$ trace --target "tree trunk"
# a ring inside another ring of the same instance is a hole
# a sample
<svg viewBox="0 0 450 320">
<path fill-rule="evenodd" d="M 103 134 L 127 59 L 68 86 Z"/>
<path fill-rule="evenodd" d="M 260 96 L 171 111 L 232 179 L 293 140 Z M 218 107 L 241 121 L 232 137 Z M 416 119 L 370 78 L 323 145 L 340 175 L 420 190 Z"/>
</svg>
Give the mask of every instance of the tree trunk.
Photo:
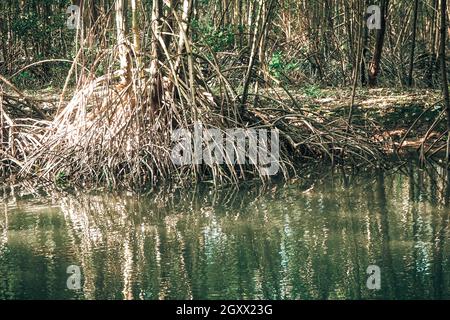
<svg viewBox="0 0 450 320">
<path fill-rule="evenodd" d="M 442 87 L 445 106 L 447 118 L 447 127 L 448 133 L 446 158 L 448 163 L 450 159 L 450 100 L 448 84 L 446 62 L 446 49 L 447 41 L 446 43 L 447 33 L 447 0 L 441 0 L 441 17 L 440 40 L 441 44 L 440 45 L 441 74 L 442 78 Z"/>
<path fill-rule="evenodd" d="M 267 8 L 265 13 L 263 4 L 262 6 L 264 0 L 259 0 L 259 11 L 256 25 L 255 30 L 253 36 L 253 41 L 250 59 L 245 76 L 242 96 L 241 103 L 241 115 L 246 110 L 246 106 L 250 85 L 252 78 L 253 69 L 256 61 L 257 55 L 257 48 L 259 48 L 267 26 L 271 16 L 272 10 L 275 4 L 275 0 L 271 0 Z"/>
<path fill-rule="evenodd" d="M 124 0 L 116 0 L 115 4 L 116 22 L 117 42 L 119 54 L 120 69 L 122 73 L 121 76 L 121 82 L 120 80 L 122 86 L 127 86 L 131 79 L 131 61 L 129 61 L 129 56 L 128 49 L 126 43 L 126 27 L 124 13 Z"/>
<path fill-rule="evenodd" d="M 160 72 L 160 61 L 162 61 L 163 55 L 160 42 L 161 38 L 161 19 L 163 15 L 163 4 L 162 0 L 153 0 L 152 11 L 152 20 L 151 24 L 152 36 L 152 59 L 150 69 L 150 77 L 152 92 L 151 96 L 152 100 L 152 106 L 154 110 L 159 109 L 161 105 L 163 90 L 162 80 Z"/>
<path fill-rule="evenodd" d="M 415 0 L 414 5 L 412 33 L 412 44 L 410 56 L 410 60 L 408 78 L 408 86 L 411 87 L 413 83 L 413 79 L 414 61 L 415 52 L 417 27 L 418 9 L 419 4 L 419 0 Z"/>
<path fill-rule="evenodd" d="M 375 48 L 372 60 L 369 64 L 368 76 L 369 80 L 369 86 L 373 87 L 377 86 L 378 82 L 378 77 L 380 70 L 380 66 L 385 37 L 386 29 L 386 18 L 389 4 L 389 0 L 381 0 L 381 28 L 377 32 Z"/>
<path fill-rule="evenodd" d="M 363 87 L 367 85 L 366 64 L 369 53 L 368 47 L 369 41 L 369 29 L 365 26 L 363 31 L 362 50 L 362 57 L 361 61 L 360 70 L 361 84 Z M 369 0 L 365 0 L 364 5 L 366 9 L 369 5 Z M 369 16 L 366 12 L 365 19 L 366 22 L 369 17 Z"/>
<path fill-rule="evenodd" d="M 132 20 L 133 43 L 136 57 L 136 63 L 138 70 L 140 70 L 142 66 L 141 49 L 140 32 L 139 27 L 139 14 L 140 0 L 131 0 Z"/>
<path fill-rule="evenodd" d="M 438 0 L 433 0 L 432 11 L 430 36 L 430 48 L 431 53 L 429 58 L 427 71 L 426 76 L 428 87 L 433 88 L 434 76 L 434 71 L 436 64 L 436 24 L 437 14 L 439 7 L 439 5 Z"/>
</svg>

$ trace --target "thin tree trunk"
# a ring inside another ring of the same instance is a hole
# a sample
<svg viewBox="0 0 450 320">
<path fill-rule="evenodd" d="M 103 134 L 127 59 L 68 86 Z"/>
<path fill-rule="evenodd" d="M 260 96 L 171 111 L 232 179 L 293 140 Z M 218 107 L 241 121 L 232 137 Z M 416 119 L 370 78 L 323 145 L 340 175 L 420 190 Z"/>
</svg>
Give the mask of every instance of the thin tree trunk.
<svg viewBox="0 0 450 320">
<path fill-rule="evenodd" d="M 140 70 L 142 66 L 141 49 L 140 33 L 139 26 L 139 16 L 140 0 L 131 0 L 132 18 L 132 25 L 133 39 L 134 49 L 136 56 L 136 65 L 139 71 Z"/>
<path fill-rule="evenodd" d="M 440 40 L 441 44 L 440 45 L 441 74 L 442 78 L 442 87 L 445 106 L 447 118 L 447 127 L 448 131 L 447 146 L 446 158 L 448 163 L 450 159 L 450 100 L 448 84 L 446 62 L 446 51 L 447 25 L 447 0 L 441 0 L 441 17 Z"/>
<path fill-rule="evenodd" d="M 432 88 L 433 87 L 434 71 L 436 64 L 436 24 L 437 14 L 439 7 L 438 0 L 433 0 L 431 24 L 430 37 L 430 46 L 431 52 L 428 63 L 427 76 L 426 78 L 428 83 L 428 87 Z"/>
<path fill-rule="evenodd" d="M 413 83 L 413 78 L 414 62 L 415 52 L 416 42 L 417 24 L 418 12 L 419 0 L 415 0 L 414 5 L 413 17 L 412 44 L 410 56 L 410 60 L 408 78 L 408 86 L 411 87 Z"/>
<path fill-rule="evenodd" d="M 352 123 L 355 104 L 355 100 L 358 81 L 360 69 L 360 65 L 363 63 L 362 55 L 363 57 L 364 47 L 363 49 L 364 27 L 363 25 L 360 21 L 359 30 L 357 50 L 357 58 L 355 62 L 353 70 L 354 70 L 352 92 L 351 101 L 348 119 L 348 126 L 350 127 Z M 358 9 L 362 9 L 360 7 L 359 5 Z M 362 10 L 358 10 L 359 13 Z"/>
<path fill-rule="evenodd" d="M 189 29 L 189 25 L 190 15 L 192 4 L 192 0 L 183 0 L 183 8 L 181 20 L 179 24 L 180 30 L 179 34 L 178 47 L 178 56 L 177 61 L 175 65 L 175 70 L 178 71 L 179 67 L 180 67 L 183 55 L 186 50 L 186 43 L 188 35 Z"/>
<path fill-rule="evenodd" d="M 152 36 L 152 59 L 150 69 L 150 79 L 152 91 L 151 97 L 152 99 L 152 106 L 154 110 L 160 107 L 161 103 L 163 90 L 162 87 L 163 86 L 160 71 L 160 63 L 163 58 L 163 54 L 161 48 L 161 46 L 159 42 L 161 38 L 161 19 L 163 15 L 163 5 L 162 0 L 153 0 L 152 11 L 152 20 L 151 24 Z"/>
<path fill-rule="evenodd" d="M 159 40 L 161 36 L 161 19 L 163 15 L 163 9 L 162 11 L 163 5 L 162 0 L 154 0 L 152 8 L 152 20 L 151 24 L 152 36 L 152 55 L 153 59 L 160 61 L 162 60 L 162 51 L 160 47 Z"/>
<path fill-rule="evenodd" d="M 389 4 L 389 0 L 381 0 L 381 29 L 377 31 L 376 42 L 373 57 L 369 65 L 368 75 L 369 77 L 369 86 L 373 87 L 377 86 L 382 54 L 383 49 L 386 30 L 386 18 Z"/>
<path fill-rule="evenodd" d="M 247 102 L 248 94 L 252 77 L 253 68 L 254 66 L 257 54 L 257 48 L 260 46 L 262 38 L 265 34 L 265 30 L 269 21 L 275 0 L 271 0 L 267 8 L 265 16 L 263 10 L 262 2 L 265 0 L 260 0 L 260 6 L 259 10 L 257 26 L 255 32 L 253 36 L 253 40 L 252 49 L 248 66 L 244 81 L 244 85 L 242 97 L 241 102 L 241 114 L 245 110 L 245 106 Z M 263 20 L 261 24 L 259 22 L 264 16 Z M 257 29 L 260 24 L 260 30 Z"/>
<path fill-rule="evenodd" d="M 122 73 L 121 76 L 121 82 L 122 86 L 127 86 L 130 81 L 131 77 L 131 64 L 129 60 L 128 54 L 128 50 L 126 44 L 126 27 L 124 13 L 124 0 L 116 0 L 115 4 L 116 22 L 117 42 L 119 54 L 120 69 Z"/>
<path fill-rule="evenodd" d="M 367 83 L 366 66 L 368 54 L 369 54 L 368 46 L 369 42 L 369 30 L 367 27 L 363 27 L 363 31 L 362 52 L 362 56 L 360 69 L 361 85 L 366 87 Z M 369 0 L 365 0 L 364 4 L 364 8 L 367 8 L 369 5 Z M 365 14 L 365 22 L 369 18 L 369 14 Z"/>
</svg>

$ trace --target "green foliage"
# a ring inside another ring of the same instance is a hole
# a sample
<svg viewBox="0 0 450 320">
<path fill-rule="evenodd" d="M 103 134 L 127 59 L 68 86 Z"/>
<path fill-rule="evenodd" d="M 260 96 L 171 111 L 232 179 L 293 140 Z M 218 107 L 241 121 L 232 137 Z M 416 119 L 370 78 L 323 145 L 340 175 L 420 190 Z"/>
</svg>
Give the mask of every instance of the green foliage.
<svg viewBox="0 0 450 320">
<path fill-rule="evenodd" d="M 37 15 L 33 13 L 28 13 L 23 15 L 22 15 L 18 18 L 20 19 L 15 19 L 12 24 L 12 31 L 18 35 L 20 37 L 28 37 L 34 35 L 34 32 L 36 29 L 40 24 L 39 19 Z"/>
<path fill-rule="evenodd" d="M 21 39 L 32 43 L 38 41 L 46 41 L 50 40 L 52 36 L 58 31 L 65 28 L 66 19 L 64 14 L 53 14 L 46 19 L 48 20 L 43 19 L 42 15 L 37 12 L 28 12 L 20 15 L 18 19 L 15 19 L 12 24 L 12 31 Z"/>
<path fill-rule="evenodd" d="M 6 59 L 18 58 L 7 72 L 11 75 L 29 64 L 43 60 L 50 59 L 70 58 L 68 55 L 74 45 L 73 38 L 75 33 L 66 27 L 66 7 L 72 2 L 63 0 L 59 0 L 59 7 L 55 8 L 56 1 L 52 0 L 47 0 L 35 5 L 43 10 L 29 10 L 13 8 L 19 12 L 12 13 L 14 19 L 11 20 L 10 28 L 14 41 L 14 45 L 8 48 L 11 52 L 5 51 L 12 56 L 6 56 Z M 57 63 L 53 62 L 35 65 L 25 71 L 15 75 L 12 81 L 20 88 L 34 89 L 43 85 L 61 84 L 61 77 L 65 75 L 70 67 L 67 63 Z M 0 15 L 5 13 L 0 10 Z"/>
<path fill-rule="evenodd" d="M 17 76 L 15 80 L 15 84 L 16 83 L 20 85 L 24 85 L 29 82 L 32 81 L 33 77 L 33 76 L 30 72 L 26 71 L 24 71 L 17 75 Z"/>
<path fill-rule="evenodd" d="M 216 29 L 211 23 L 207 23 L 197 20 L 192 20 L 191 25 L 193 32 L 193 40 L 207 45 L 215 52 L 219 52 L 227 50 L 233 49 L 235 41 L 235 26 L 231 25 L 224 28 Z"/>
<path fill-rule="evenodd" d="M 323 93 L 320 87 L 316 85 L 311 85 L 304 87 L 302 90 L 305 95 L 311 98 L 315 98 L 315 99 L 323 97 Z"/>
<path fill-rule="evenodd" d="M 63 187 L 67 185 L 68 180 L 68 176 L 66 172 L 62 171 L 60 171 L 55 177 L 55 182 L 58 186 Z"/>
<path fill-rule="evenodd" d="M 294 59 L 289 60 L 285 58 L 282 51 L 275 51 L 273 54 L 269 63 L 269 69 L 272 75 L 279 80 L 282 80 L 283 76 L 287 77 L 290 72 L 299 70 L 300 63 Z"/>
<path fill-rule="evenodd" d="M 281 51 L 278 51 L 274 52 L 271 59 L 269 63 L 269 69 L 272 75 L 276 77 L 277 78 L 279 78 L 282 70 L 283 68 L 283 58 L 282 53 Z"/>
</svg>

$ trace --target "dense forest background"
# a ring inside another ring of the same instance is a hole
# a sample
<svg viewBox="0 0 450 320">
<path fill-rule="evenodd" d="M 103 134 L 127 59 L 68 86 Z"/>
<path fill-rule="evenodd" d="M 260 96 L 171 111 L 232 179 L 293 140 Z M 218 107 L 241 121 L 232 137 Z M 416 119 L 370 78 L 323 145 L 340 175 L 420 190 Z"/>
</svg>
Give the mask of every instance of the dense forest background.
<svg viewBox="0 0 450 320">
<path fill-rule="evenodd" d="M 362 52 L 360 63 L 360 83 L 375 85 L 378 81 L 383 85 L 435 87 L 440 80 L 439 73 L 440 37 L 439 0 L 376 0 L 326 0 L 320 1 L 284 0 L 233 1 L 215 0 L 208 1 L 186 0 L 147 1 L 143 0 L 109 1 L 79 0 L 74 2 L 62 0 L 31 1 L 11 0 L 0 3 L 1 75 L 13 76 L 14 84 L 23 85 L 61 84 L 59 80 L 70 67 L 64 62 L 43 63 L 20 71 L 30 63 L 51 59 L 74 59 L 80 44 L 96 51 L 101 51 L 117 41 L 116 22 L 114 12 L 116 3 L 120 4 L 124 33 L 131 43 L 134 36 L 140 44 L 138 55 L 143 57 L 144 65 L 149 65 L 152 42 L 152 17 L 158 20 L 167 42 L 173 33 L 177 33 L 174 11 L 181 20 L 184 9 L 188 29 L 192 34 L 195 50 L 216 54 L 222 59 L 226 59 L 229 54 L 238 55 L 243 59 L 249 59 L 256 35 L 256 52 L 255 63 L 261 66 L 263 81 L 279 81 L 294 85 L 310 85 L 343 86 L 351 84 L 360 47 Z M 82 8 L 83 28 L 79 34 L 66 26 L 68 15 L 66 11 L 72 3 Z M 370 30 L 365 26 L 370 16 L 366 10 L 372 5 L 379 5 L 383 13 L 382 30 Z"/>
</svg>

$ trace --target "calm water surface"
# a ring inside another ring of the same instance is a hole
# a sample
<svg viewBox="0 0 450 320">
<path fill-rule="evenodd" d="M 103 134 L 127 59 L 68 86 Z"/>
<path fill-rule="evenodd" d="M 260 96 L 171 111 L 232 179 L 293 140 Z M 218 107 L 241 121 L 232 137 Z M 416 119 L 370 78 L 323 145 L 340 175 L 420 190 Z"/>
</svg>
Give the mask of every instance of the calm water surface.
<svg viewBox="0 0 450 320">
<path fill-rule="evenodd" d="M 366 173 L 353 176 L 340 173 L 329 174 L 314 183 L 303 181 L 264 189 L 258 186 L 212 191 L 205 187 L 192 190 L 174 190 L 140 197 L 129 195 L 86 194 L 46 197 L 35 197 L 11 190 L 4 194 L 0 204 L 0 299 L 377 299 L 450 298 L 450 244 L 449 209 L 450 191 L 439 170 L 420 170 L 409 163 L 403 173 Z M 378 265 L 381 269 L 381 289 L 373 291 L 366 288 L 368 265 Z M 69 290 L 66 283 L 69 276 L 66 272 L 69 265 L 79 265 L 82 275 L 80 290 Z"/>
</svg>

